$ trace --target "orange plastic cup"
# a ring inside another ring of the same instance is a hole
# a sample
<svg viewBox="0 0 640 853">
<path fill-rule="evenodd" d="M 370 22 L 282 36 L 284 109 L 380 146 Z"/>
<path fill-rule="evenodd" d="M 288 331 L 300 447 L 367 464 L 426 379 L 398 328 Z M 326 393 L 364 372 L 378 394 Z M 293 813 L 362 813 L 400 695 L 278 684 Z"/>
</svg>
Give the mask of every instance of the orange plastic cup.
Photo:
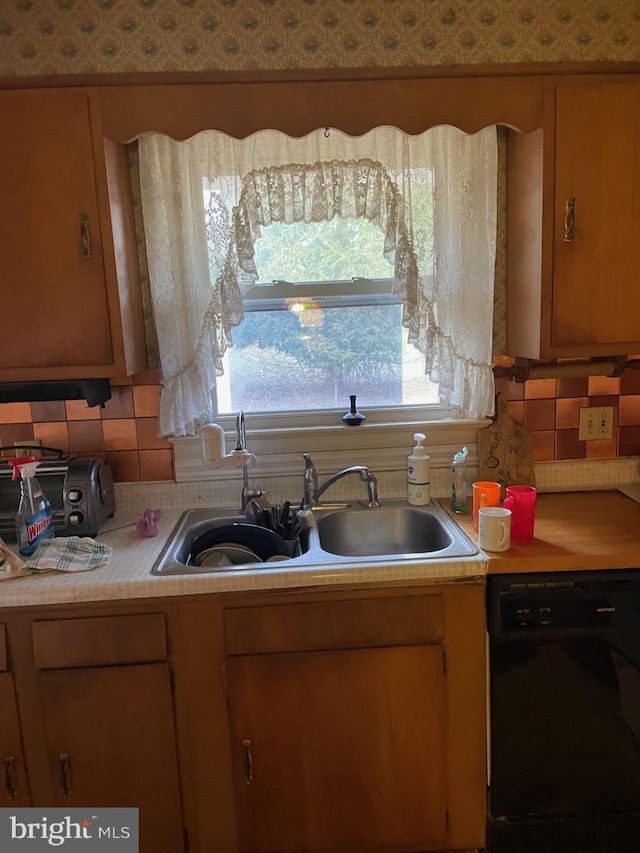
<svg viewBox="0 0 640 853">
<path fill-rule="evenodd" d="M 496 482 L 482 481 L 472 483 L 473 505 L 473 512 L 474 530 L 478 532 L 478 513 L 481 508 L 488 506 L 500 506 L 501 492 L 501 484 Z"/>
</svg>

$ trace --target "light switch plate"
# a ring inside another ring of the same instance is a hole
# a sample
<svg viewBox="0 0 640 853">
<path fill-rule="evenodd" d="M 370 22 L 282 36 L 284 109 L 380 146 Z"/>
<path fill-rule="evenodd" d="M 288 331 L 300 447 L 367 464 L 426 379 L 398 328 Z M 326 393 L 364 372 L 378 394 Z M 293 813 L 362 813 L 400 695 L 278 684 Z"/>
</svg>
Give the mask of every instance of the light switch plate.
<svg viewBox="0 0 640 853">
<path fill-rule="evenodd" d="M 579 440 L 611 439 L 613 436 L 613 407 L 607 406 L 601 407 L 589 407 L 580 409 L 579 428 Z"/>
</svg>

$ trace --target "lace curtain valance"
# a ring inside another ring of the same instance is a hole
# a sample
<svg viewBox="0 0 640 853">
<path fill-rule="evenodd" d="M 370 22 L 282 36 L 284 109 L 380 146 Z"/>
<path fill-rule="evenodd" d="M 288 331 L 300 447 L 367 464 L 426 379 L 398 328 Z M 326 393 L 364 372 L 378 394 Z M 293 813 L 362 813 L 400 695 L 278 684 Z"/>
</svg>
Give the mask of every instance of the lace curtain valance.
<svg viewBox="0 0 640 853">
<path fill-rule="evenodd" d="M 384 254 L 393 266 L 393 290 L 403 303 L 403 320 L 411 340 L 425 355 L 425 371 L 439 384 L 443 403 L 465 418 L 493 413 L 493 376 L 490 365 L 495 243 L 496 129 L 490 127 L 471 137 L 453 128 L 436 128 L 413 138 L 393 128 L 379 128 L 357 139 L 334 131 L 319 130 L 301 140 L 268 130 L 239 141 L 211 131 L 181 143 L 153 133 L 140 139 L 140 172 L 150 278 L 163 378 L 159 431 L 164 435 L 192 434 L 215 412 L 215 385 L 234 326 L 243 320 L 242 295 L 258 278 L 253 250 L 262 230 L 274 222 L 317 222 L 334 218 L 365 217 L 384 233 Z"/>
</svg>

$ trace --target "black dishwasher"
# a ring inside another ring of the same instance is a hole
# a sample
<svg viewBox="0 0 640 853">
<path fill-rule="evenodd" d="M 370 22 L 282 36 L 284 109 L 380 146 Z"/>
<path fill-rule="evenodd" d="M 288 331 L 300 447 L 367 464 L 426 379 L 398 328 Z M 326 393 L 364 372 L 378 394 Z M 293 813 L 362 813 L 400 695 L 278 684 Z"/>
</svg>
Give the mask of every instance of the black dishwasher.
<svg viewBox="0 0 640 853">
<path fill-rule="evenodd" d="M 490 685 L 490 769 L 488 841 L 489 853 L 636 853 L 640 850 L 640 569 L 493 575 L 487 578 Z"/>
</svg>

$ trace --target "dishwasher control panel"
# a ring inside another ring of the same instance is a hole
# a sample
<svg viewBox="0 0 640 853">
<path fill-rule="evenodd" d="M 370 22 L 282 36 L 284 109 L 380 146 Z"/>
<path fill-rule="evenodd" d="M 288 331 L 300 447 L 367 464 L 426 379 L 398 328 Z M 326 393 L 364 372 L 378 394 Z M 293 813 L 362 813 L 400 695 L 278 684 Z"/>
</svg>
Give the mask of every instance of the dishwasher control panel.
<svg viewBox="0 0 640 853">
<path fill-rule="evenodd" d="M 535 634 L 599 632 L 617 628 L 623 620 L 640 623 L 640 571 L 636 569 L 622 570 L 604 570 L 549 573 L 529 573 L 521 575 L 490 575 L 487 581 L 487 608 L 489 634 L 495 638 L 513 638 Z"/>
<path fill-rule="evenodd" d="M 503 596 L 500 603 L 502 631 L 507 632 L 531 629 L 537 630 L 562 630 L 579 629 L 609 626 L 616 610 L 616 605 L 603 594 L 589 595 L 579 591 L 567 591 L 560 595 L 553 595 L 542 593 L 524 595 L 510 594 Z"/>
</svg>

